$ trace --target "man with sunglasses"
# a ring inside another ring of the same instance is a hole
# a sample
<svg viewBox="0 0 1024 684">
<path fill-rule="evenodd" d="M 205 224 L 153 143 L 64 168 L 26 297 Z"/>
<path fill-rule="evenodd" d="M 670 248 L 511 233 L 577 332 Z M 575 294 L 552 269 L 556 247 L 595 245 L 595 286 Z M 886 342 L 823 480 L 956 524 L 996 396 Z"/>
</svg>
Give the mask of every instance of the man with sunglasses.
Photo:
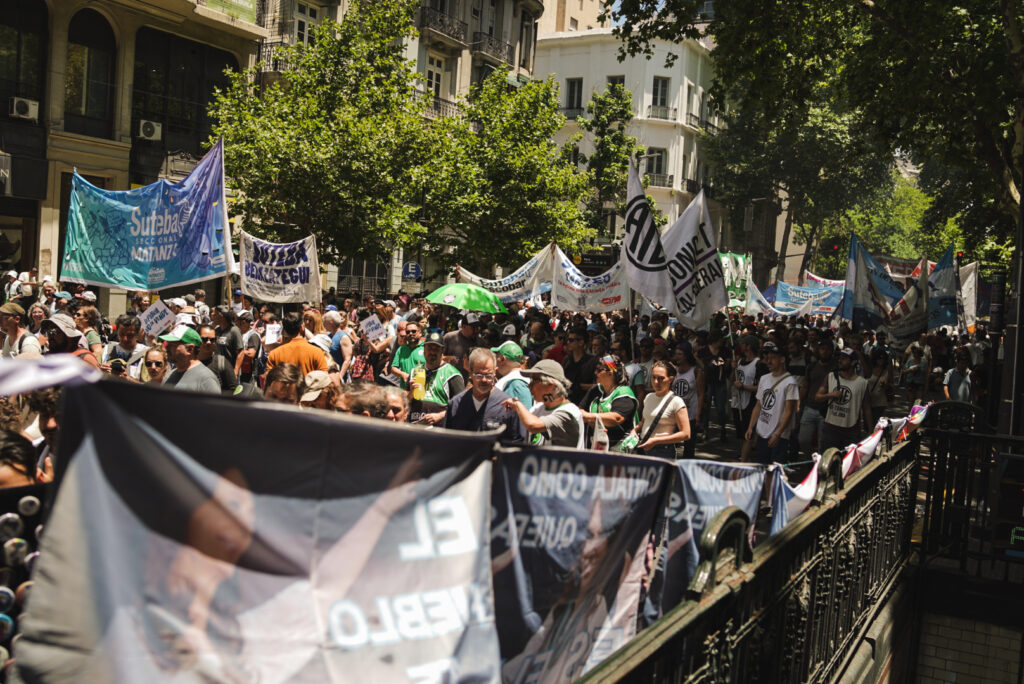
<svg viewBox="0 0 1024 684">
<path fill-rule="evenodd" d="M 596 382 L 595 374 L 597 362 L 595 357 L 587 353 L 587 336 L 585 330 L 581 328 L 573 328 L 566 337 L 567 354 L 562 364 L 565 377 L 569 383 L 568 396 L 569 401 L 578 405 L 585 393 L 593 387 Z"/>
<path fill-rule="evenodd" d="M 166 342 L 167 356 L 174 369 L 164 377 L 164 385 L 190 391 L 214 394 L 220 393 L 221 389 L 218 377 L 198 360 L 198 350 L 204 344 L 198 332 L 184 325 L 178 325 L 169 333 L 159 337 L 159 341 Z"/>
<path fill-rule="evenodd" d="M 213 326 L 209 325 L 201 325 L 198 330 L 201 342 L 197 357 L 199 361 L 216 375 L 221 388 L 221 392 L 226 395 L 233 395 L 238 383 L 232 364 L 228 363 L 225 357 L 217 352 L 218 336 Z"/>
</svg>

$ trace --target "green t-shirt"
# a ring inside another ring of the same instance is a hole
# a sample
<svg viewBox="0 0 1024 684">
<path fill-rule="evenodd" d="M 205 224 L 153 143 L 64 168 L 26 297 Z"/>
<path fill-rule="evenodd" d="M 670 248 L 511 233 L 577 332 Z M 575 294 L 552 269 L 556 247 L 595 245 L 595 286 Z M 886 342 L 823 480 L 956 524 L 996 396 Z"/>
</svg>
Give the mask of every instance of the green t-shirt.
<svg viewBox="0 0 1024 684">
<path fill-rule="evenodd" d="M 423 351 L 424 345 L 421 341 L 416 348 L 411 348 L 407 345 L 400 346 L 396 351 L 392 366 L 397 368 L 405 373 L 411 373 L 412 369 L 419 365 L 425 365 L 424 355 Z M 409 386 L 408 382 L 403 381 L 402 386 L 405 390 Z"/>
</svg>

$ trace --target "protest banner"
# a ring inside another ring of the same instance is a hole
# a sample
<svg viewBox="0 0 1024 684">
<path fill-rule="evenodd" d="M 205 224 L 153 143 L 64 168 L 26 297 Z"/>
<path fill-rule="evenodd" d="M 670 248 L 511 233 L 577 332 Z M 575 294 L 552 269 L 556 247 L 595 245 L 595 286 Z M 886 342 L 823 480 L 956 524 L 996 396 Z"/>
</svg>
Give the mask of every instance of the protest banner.
<svg viewBox="0 0 1024 684">
<path fill-rule="evenodd" d="M 563 309 L 596 313 L 613 311 L 627 308 L 629 292 L 621 262 L 614 264 L 608 271 L 596 276 L 586 276 L 576 268 L 571 259 L 559 248 L 555 245 L 552 291 L 552 305 Z"/>
<path fill-rule="evenodd" d="M 960 300 L 963 312 L 963 325 L 965 329 L 974 332 L 978 316 L 978 283 L 979 279 L 978 262 L 973 262 L 960 268 L 960 279 L 961 283 L 960 294 Z"/>
<path fill-rule="evenodd" d="M 810 314 L 831 316 L 841 303 L 845 285 L 843 280 L 838 286 L 798 286 L 783 282 L 777 282 L 774 304 L 777 309 L 798 309 L 802 307 L 808 302 L 812 303 Z"/>
<path fill-rule="evenodd" d="M 776 534 L 809 507 L 817 491 L 818 483 L 818 471 L 821 455 L 816 453 L 812 456 L 810 468 L 802 481 L 795 486 L 790 485 L 785 473 L 785 466 L 777 463 L 769 465 L 769 473 L 772 477 L 770 499 L 772 507 L 772 515 L 770 535 Z"/>
<path fill-rule="evenodd" d="M 489 511 L 491 437 L 485 435 L 432 432 L 261 403 L 241 404 L 229 399 L 163 391 L 127 383 L 100 383 L 66 390 L 62 427 L 60 489 L 48 522 L 34 579 L 31 614 L 23 621 L 17 659 L 23 679 L 38 682 L 285 681 L 335 682 L 364 681 L 499 681 L 499 651 L 490 584 Z M 232 434 L 231 448 L 210 436 Z M 296 434 L 307 436 L 296 450 Z"/>
<path fill-rule="evenodd" d="M 371 315 L 359 322 L 360 328 L 370 342 L 375 342 L 387 335 L 387 330 L 377 315 Z"/>
<path fill-rule="evenodd" d="M 772 306 L 758 289 L 751 279 L 747 283 L 747 295 L 745 299 L 745 307 L 744 311 L 746 315 L 753 315 L 762 314 L 772 317 L 803 316 L 812 313 L 814 300 L 806 300 L 799 308 L 791 309 L 780 309 Z"/>
<path fill-rule="evenodd" d="M 910 278 L 908 289 L 901 299 L 886 312 L 878 330 L 884 331 L 895 348 L 901 349 L 917 339 L 920 334 L 928 329 L 930 304 L 929 275 L 924 273 L 915 280 Z"/>
<path fill-rule="evenodd" d="M 666 255 L 661 242 L 661 235 L 656 225 L 635 163 L 630 162 L 627 183 L 627 203 L 624 228 L 625 234 L 622 243 L 620 261 L 625 269 L 628 286 L 648 299 L 666 307 L 674 297 L 673 285 L 668 276 Z"/>
<path fill-rule="evenodd" d="M 727 253 L 719 252 L 719 257 L 721 261 L 727 293 L 730 301 L 746 302 L 747 292 L 747 283 L 750 279 L 751 273 L 751 259 L 746 255 L 734 253 Z"/>
<path fill-rule="evenodd" d="M 701 460 L 683 460 L 677 462 L 678 473 L 666 512 L 668 527 L 666 546 L 659 561 L 659 570 L 651 589 L 648 609 L 645 617 L 650 621 L 669 611 L 684 599 L 686 590 L 697 568 L 699 555 L 698 543 L 703 530 L 720 511 L 729 506 L 737 506 L 746 513 L 753 527 L 766 474 L 766 466 L 750 466 Z"/>
<path fill-rule="evenodd" d="M 550 292 L 552 287 L 553 254 L 554 244 L 550 243 L 510 275 L 499 279 L 485 279 L 470 272 L 461 266 L 457 268 L 457 281 L 475 284 L 495 294 L 504 303 L 528 300 L 538 295 Z"/>
<path fill-rule="evenodd" d="M 805 271 L 805 281 L 811 285 L 815 286 L 836 287 L 841 287 L 845 286 L 845 280 L 836 280 L 824 278 L 809 271 Z"/>
<path fill-rule="evenodd" d="M 282 303 L 319 302 L 321 298 L 320 273 L 317 256 L 315 235 L 296 242 L 280 244 L 260 240 L 243 231 L 239 231 L 239 250 L 240 282 L 242 292 L 260 301 Z"/>
<path fill-rule="evenodd" d="M 496 464 L 491 506 L 495 509 L 491 538 L 497 620 L 503 662 L 502 674 L 504 682 L 556 683 L 574 681 L 635 635 L 647 543 L 659 515 L 672 466 L 669 461 L 606 453 L 551 449 L 503 451 Z"/>
<path fill-rule="evenodd" d="M 108 191 L 93 186 L 75 172 L 73 178 L 60 280 L 135 290 L 157 290 L 211 279 L 226 274 L 233 261 L 224 193 L 223 162 L 223 141 L 219 141 L 203 158 L 189 175 L 176 185 L 164 180 L 130 191 Z"/>
<path fill-rule="evenodd" d="M 151 302 L 150 306 L 146 310 L 139 314 L 139 320 L 143 330 L 148 335 L 157 336 L 161 334 L 176 321 L 175 315 L 165 303 L 158 299 Z"/>
</svg>

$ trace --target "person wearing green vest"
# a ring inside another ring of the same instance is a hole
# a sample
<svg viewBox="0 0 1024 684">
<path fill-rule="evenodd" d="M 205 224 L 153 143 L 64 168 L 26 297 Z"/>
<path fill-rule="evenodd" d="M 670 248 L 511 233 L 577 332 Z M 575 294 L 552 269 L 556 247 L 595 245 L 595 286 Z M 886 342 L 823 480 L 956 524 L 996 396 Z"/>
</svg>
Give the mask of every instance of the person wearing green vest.
<svg viewBox="0 0 1024 684">
<path fill-rule="evenodd" d="M 426 374 L 425 400 L 446 406 L 450 400 L 465 389 L 465 379 L 454 365 L 443 362 L 443 336 L 437 331 L 428 334 L 423 346 Z"/>
<path fill-rule="evenodd" d="M 418 322 L 409 321 L 406 325 L 405 332 L 405 343 L 396 349 L 391 369 L 392 373 L 400 378 L 402 389 L 409 389 L 410 375 L 414 367 L 424 364 L 424 345 L 420 338 L 420 327 Z"/>
<path fill-rule="evenodd" d="M 627 435 L 636 423 L 639 402 L 629 384 L 624 366 L 620 359 L 610 354 L 597 359 L 595 375 L 598 383 L 586 393 L 581 402 L 583 419 L 587 426 L 588 444 L 598 416 L 608 433 L 609 447 L 613 447 Z"/>
<path fill-rule="evenodd" d="M 513 341 L 506 341 L 490 350 L 496 354 L 497 363 L 496 372 L 499 378 L 495 386 L 510 396 L 519 400 L 528 408 L 533 407 L 533 400 L 529 387 L 529 382 L 521 373 L 523 365 L 524 353 L 521 347 Z"/>
<path fill-rule="evenodd" d="M 523 375 L 531 379 L 530 388 L 535 404 L 529 409 L 519 399 L 511 398 L 503 402 L 507 410 L 515 411 L 521 423 L 528 433 L 532 444 L 583 449 L 585 444 L 585 425 L 579 408 L 567 398 L 572 383 L 566 378 L 562 365 L 551 359 L 545 359 L 537 363 L 533 368 L 521 371 Z"/>
</svg>

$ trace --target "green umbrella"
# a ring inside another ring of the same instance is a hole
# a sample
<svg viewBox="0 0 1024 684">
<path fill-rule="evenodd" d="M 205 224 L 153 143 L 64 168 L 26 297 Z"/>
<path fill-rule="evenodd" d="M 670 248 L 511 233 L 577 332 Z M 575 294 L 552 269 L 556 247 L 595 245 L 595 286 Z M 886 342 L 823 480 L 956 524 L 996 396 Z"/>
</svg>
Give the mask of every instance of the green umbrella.
<svg viewBox="0 0 1024 684">
<path fill-rule="evenodd" d="M 442 287 L 427 295 L 426 299 L 431 302 L 450 306 L 471 311 L 495 313 L 509 313 L 503 303 L 491 292 L 481 287 L 467 283 L 454 283 Z"/>
</svg>

